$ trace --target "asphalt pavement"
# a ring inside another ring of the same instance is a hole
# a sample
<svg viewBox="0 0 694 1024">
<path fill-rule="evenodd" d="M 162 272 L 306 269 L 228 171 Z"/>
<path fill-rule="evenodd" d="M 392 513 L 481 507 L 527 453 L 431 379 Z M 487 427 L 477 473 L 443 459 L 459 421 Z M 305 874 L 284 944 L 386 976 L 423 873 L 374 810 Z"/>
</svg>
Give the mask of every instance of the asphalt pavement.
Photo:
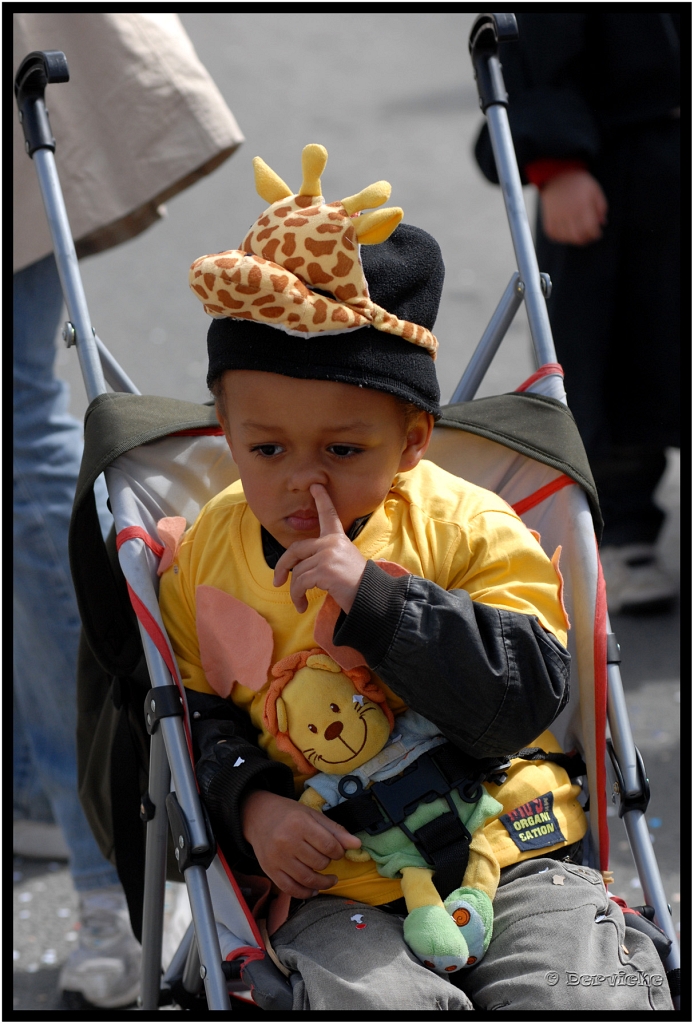
<svg viewBox="0 0 694 1024">
<path fill-rule="evenodd" d="M 238 246 L 262 207 L 253 187 L 251 157 L 261 155 L 291 186 L 298 187 L 302 146 L 318 141 L 328 148 L 329 160 L 323 179 L 325 198 L 332 202 L 384 177 L 393 184 L 392 204 L 403 206 L 406 220 L 432 232 L 442 247 L 447 273 L 436 332 L 441 345 L 438 366 L 444 401 L 449 398 L 515 266 L 501 193 L 482 178 L 471 156 L 481 121 L 466 45 L 473 13 L 251 13 L 185 13 L 181 18 L 198 52 L 233 111 L 248 141 L 219 170 L 170 202 L 165 218 L 134 240 L 80 263 L 94 328 L 143 393 L 206 401 L 206 318 L 187 286 L 187 267 L 198 255 Z M 623 679 L 635 737 L 650 772 L 652 795 L 647 818 L 675 923 L 680 921 L 679 808 L 679 612 L 644 618 L 615 616 L 612 624 L 623 649 Z M 77 940 L 76 898 L 64 863 L 14 859 L 14 1010 L 58 1009 L 58 971 Z M 534 370 L 526 321 L 521 308 L 479 395 L 511 391 Z M 660 541 L 664 560 L 675 574 L 679 564 L 679 459 L 673 451 L 659 493 L 669 516 Z M 634 905 L 644 901 L 617 813 L 611 818 L 613 891 Z M 87 404 L 74 350 L 68 351 L 58 344 L 57 371 L 71 384 L 71 410 L 81 418 Z M 525 190 L 530 215 L 535 207 L 532 190 Z"/>
</svg>

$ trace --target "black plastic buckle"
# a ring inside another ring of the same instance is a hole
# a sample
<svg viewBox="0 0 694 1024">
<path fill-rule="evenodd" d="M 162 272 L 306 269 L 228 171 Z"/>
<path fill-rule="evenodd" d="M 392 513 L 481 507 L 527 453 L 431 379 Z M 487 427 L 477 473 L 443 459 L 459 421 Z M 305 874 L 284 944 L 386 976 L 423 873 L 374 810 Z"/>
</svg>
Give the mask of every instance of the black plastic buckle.
<svg viewBox="0 0 694 1024">
<path fill-rule="evenodd" d="M 621 664 L 621 657 L 620 646 L 614 633 L 606 633 L 606 658 L 607 664 Z"/>
<path fill-rule="evenodd" d="M 144 711 L 146 728 L 149 736 L 155 732 L 161 719 L 166 717 L 183 716 L 184 712 L 182 701 L 176 686 L 172 684 L 155 687 L 149 690 L 144 703 Z"/>
<path fill-rule="evenodd" d="M 216 853 L 217 845 L 212 830 L 211 824 L 204 804 L 200 803 L 204 821 L 207 839 L 207 848 L 200 851 L 194 851 L 187 819 L 178 801 L 175 793 L 171 792 L 167 795 L 165 803 L 174 845 L 174 853 L 179 870 L 183 874 L 187 868 L 193 865 L 201 866 L 207 870 Z"/>
<path fill-rule="evenodd" d="M 374 783 L 371 788 L 372 793 L 392 823 L 401 826 L 407 816 L 423 803 L 429 803 L 440 797 L 446 797 L 450 792 L 451 786 L 429 754 L 424 753 L 398 776 L 392 779 Z"/>
<path fill-rule="evenodd" d="M 608 738 L 606 746 L 616 778 L 620 798 L 618 815 L 621 819 L 627 811 L 638 810 L 645 813 L 650 800 L 650 787 L 644 764 L 639 750 L 635 746 L 636 763 L 639 780 L 639 790 L 635 793 L 627 794 L 623 774 L 612 741 Z"/>
</svg>

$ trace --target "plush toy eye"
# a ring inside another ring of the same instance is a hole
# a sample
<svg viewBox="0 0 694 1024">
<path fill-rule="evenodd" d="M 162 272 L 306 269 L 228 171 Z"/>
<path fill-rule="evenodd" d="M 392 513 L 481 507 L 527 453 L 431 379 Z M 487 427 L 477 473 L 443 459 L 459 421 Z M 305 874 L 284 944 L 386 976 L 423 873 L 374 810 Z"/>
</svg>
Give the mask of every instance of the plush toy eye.
<svg viewBox="0 0 694 1024">
<path fill-rule="evenodd" d="M 316 726 L 312 724 L 308 724 L 308 729 L 313 733 L 317 733 L 317 731 L 318 731 Z"/>
<path fill-rule="evenodd" d="M 339 713 L 340 709 L 336 704 L 332 703 L 330 705 L 330 710 L 335 713 Z"/>
</svg>

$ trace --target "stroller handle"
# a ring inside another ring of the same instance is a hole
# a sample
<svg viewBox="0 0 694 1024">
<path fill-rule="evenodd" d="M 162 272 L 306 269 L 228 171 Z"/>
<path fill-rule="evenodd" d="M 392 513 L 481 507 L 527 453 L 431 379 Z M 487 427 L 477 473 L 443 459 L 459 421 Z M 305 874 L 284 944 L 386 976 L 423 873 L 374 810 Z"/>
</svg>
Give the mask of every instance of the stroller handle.
<svg viewBox="0 0 694 1024">
<path fill-rule="evenodd" d="M 541 278 L 524 200 L 518 167 L 506 109 L 508 101 L 498 54 L 499 43 L 518 39 L 516 20 L 512 14 L 484 14 L 477 18 L 470 33 L 469 48 L 479 95 L 480 105 L 486 116 L 497 170 L 502 191 L 522 288 L 537 367 L 556 362 L 556 356 L 545 299 L 546 286 Z"/>
<path fill-rule="evenodd" d="M 51 131 L 44 97 L 47 84 L 70 81 L 66 56 L 61 50 L 32 51 L 22 62 L 15 78 L 15 94 L 24 135 L 27 153 L 34 163 L 51 234 L 57 267 L 70 321 L 73 326 L 79 361 L 89 401 L 106 392 L 106 385 L 79 271 L 76 252 L 54 158 L 56 143 Z"/>
<path fill-rule="evenodd" d="M 49 51 L 33 51 L 24 58 L 16 74 L 14 88 L 16 100 L 19 111 L 19 120 L 22 125 L 27 153 L 31 158 L 37 149 L 44 148 L 55 152 L 55 140 L 52 135 L 44 98 L 46 86 L 50 83 L 60 83 L 69 81 L 69 71 L 65 55 L 62 51 L 53 50 Z"/>
<path fill-rule="evenodd" d="M 469 39 L 469 50 L 478 90 L 480 107 L 484 113 L 491 104 L 507 105 L 508 99 L 497 55 L 499 42 L 513 41 L 519 37 L 515 16 L 511 13 L 485 14 L 479 16 L 473 25 Z"/>
</svg>

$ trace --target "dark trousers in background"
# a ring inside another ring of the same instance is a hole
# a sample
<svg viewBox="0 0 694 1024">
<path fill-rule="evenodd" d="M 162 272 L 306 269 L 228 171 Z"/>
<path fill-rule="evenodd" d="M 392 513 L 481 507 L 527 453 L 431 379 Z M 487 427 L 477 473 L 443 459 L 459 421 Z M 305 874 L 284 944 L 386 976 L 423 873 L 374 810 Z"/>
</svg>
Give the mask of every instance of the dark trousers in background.
<svg viewBox="0 0 694 1024">
<path fill-rule="evenodd" d="M 598 165 L 591 169 L 605 191 L 609 205 L 608 222 L 601 240 L 584 247 L 550 243 L 538 222 L 537 247 L 540 270 L 550 274 L 553 286 L 548 308 L 559 362 L 564 368 L 569 405 L 575 417 L 591 463 L 605 522 L 603 544 L 620 545 L 655 542 L 664 514 L 653 502 L 653 493 L 666 466 L 665 448 L 679 445 L 680 332 L 680 171 L 679 120 L 665 120 L 624 130 L 606 143 Z"/>
</svg>

